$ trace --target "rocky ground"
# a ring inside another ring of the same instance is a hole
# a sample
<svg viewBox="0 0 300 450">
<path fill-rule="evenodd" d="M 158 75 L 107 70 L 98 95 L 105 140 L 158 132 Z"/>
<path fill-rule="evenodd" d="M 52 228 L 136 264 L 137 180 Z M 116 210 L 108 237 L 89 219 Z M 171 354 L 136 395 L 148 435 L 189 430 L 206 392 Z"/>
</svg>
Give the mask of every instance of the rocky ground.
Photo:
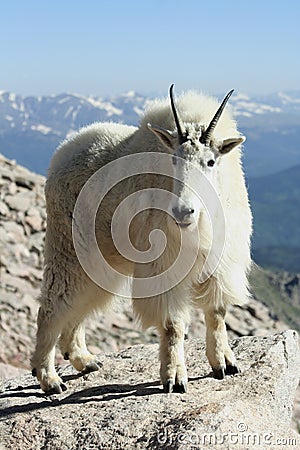
<svg viewBox="0 0 300 450">
<path fill-rule="evenodd" d="M 31 172 L 0 155 L 0 343 L 0 376 L 4 378 L 23 369 L 28 371 L 30 356 L 34 346 L 36 317 L 38 305 L 36 301 L 42 277 L 43 259 L 43 246 L 46 222 L 44 193 L 43 193 L 45 178 Z M 155 330 L 141 331 L 135 324 L 129 303 L 118 302 L 114 307 L 114 311 L 104 316 L 100 314 L 89 320 L 87 326 L 87 341 L 91 350 L 96 353 L 114 352 L 135 344 L 158 342 Z M 246 306 L 232 308 L 227 317 L 227 326 L 231 338 L 250 335 L 264 336 L 289 328 L 262 303 L 254 297 Z M 205 328 L 202 313 L 196 310 L 189 332 L 189 337 L 205 337 Z M 284 283 L 292 292 L 293 301 L 297 302 L 295 287 L 299 286 L 299 276 L 286 274 L 284 281 L 276 289 L 283 289 L 285 295 L 288 290 L 283 287 Z M 64 363 L 60 354 L 57 354 L 58 364 Z M 278 280 L 275 276 L 273 282 L 275 287 Z"/>
<path fill-rule="evenodd" d="M 242 373 L 220 380 L 213 379 L 205 355 L 205 346 L 203 340 L 191 339 L 185 343 L 185 348 L 189 378 L 189 385 L 187 394 L 163 394 L 158 377 L 157 344 L 134 346 L 116 353 L 101 355 L 101 371 L 79 377 L 69 365 L 59 371 L 68 389 L 60 395 L 45 397 L 30 374 L 4 381 L 0 386 L 0 448 L 5 450 L 16 449 L 28 450 L 35 449 L 68 450 L 91 449 L 141 449 L 183 450 L 211 448 L 215 450 L 238 449 L 300 449 L 300 436 L 290 429 L 294 393 L 299 379 L 300 358 L 297 333 L 289 331 L 266 337 L 245 337 L 234 340 L 232 344 Z"/>
</svg>

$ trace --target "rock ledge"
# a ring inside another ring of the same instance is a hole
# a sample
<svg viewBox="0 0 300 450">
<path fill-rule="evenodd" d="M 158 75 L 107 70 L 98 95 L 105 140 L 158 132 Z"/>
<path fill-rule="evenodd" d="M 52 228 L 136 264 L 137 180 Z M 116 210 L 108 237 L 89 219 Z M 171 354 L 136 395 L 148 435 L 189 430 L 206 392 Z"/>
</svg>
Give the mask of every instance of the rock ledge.
<svg viewBox="0 0 300 450">
<path fill-rule="evenodd" d="M 232 343 L 242 373 L 221 381 L 213 379 L 205 356 L 204 341 L 192 339 L 185 342 L 189 379 L 189 390 L 187 394 L 163 394 L 158 378 L 158 345 L 137 345 L 117 353 L 100 356 L 102 367 L 100 371 L 87 375 L 79 375 L 69 366 L 60 369 L 60 373 L 69 389 L 59 396 L 45 397 L 29 373 L 16 378 L 5 380 L 0 386 L 1 417 L 0 428 L 0 449 L 58 449 L 62 450 L 85 449 L 183 449 L 208 448 L 218 449 L 265 448 L 300 448 L 300 436 L 290 430 L 293 400 L 299 377 L 300 360 L 297 333 L 292 330 L 267 337 L 246 337 L 235 339 Z"/>
</svg>

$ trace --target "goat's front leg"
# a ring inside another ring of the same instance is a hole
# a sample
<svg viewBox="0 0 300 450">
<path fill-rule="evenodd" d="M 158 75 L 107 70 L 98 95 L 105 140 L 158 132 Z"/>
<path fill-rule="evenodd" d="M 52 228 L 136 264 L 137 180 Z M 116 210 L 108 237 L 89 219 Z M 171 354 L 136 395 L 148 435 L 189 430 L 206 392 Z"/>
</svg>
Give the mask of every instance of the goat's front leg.
<svg viewBox="0 0 300 450">
<path fill-rule="evenodd" d="M 164 328 L 162 325 L 159 330 L 160 332 L 160 354 L 161 366 L 160 370 L 161 380 L 163 384 L 164 392 L 169 393 L 173 392 L 184 393 L 187 391 L 187 373 L 184 358 L 184 348 L 183 344 L 184 342 L 185 324 L 179 320 L 175 322 L 167 322 Z"/>
<path fill-rule="evenodd" d="M 224 308 L 213 309 L 212 307 L 205 310 L 206 332 L 206 354 L 213 371 L 215 379 L 223 379 L 227 375 L 237 374 L 239 371 L 237 367 L 236 360 L 233 352 L 229 346 L 225 322 L 226 309 Z"/>
</svg>

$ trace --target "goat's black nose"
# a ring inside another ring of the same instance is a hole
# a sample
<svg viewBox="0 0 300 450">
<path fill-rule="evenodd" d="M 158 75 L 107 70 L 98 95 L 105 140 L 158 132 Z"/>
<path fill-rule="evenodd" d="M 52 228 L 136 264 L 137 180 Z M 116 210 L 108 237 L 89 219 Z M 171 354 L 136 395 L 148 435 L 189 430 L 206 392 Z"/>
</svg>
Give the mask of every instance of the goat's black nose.
<svg viewBox="0 0 300 450">
<path fill-rule="evenodd" d="M 186 207 L 185 206 L 181 207 L 176 206 L 172 208 L 172 211 L 177 221 L 182 222 L 194 213 L 194 209 Z"/>
</svg>

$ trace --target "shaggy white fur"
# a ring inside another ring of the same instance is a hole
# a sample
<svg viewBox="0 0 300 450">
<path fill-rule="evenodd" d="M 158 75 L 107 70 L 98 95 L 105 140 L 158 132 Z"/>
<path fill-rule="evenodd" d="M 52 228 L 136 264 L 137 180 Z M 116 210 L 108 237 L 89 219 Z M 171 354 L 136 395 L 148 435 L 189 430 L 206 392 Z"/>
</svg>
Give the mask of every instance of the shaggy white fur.
<svg viewBox="0 0 300 450">
<path fill-rule="evenodd" d="M 217 378 L 222 378 L 227 374 L 237 373 L 236 360 L 228 344 L 224 319 L 227 304 L 242 304 L 248 298 L 247 276 L 251 263 L 250 255 L 251 215 L 241 162 L 241 137 L 228 107 L 222 114 L 213 134 L 209 148 L 199 143 L 199 133 L 208 126 L 218 107 L 217 100 L 195 92 L 187 92 L 177 99 L 177 108 L 183 129 L 188 132 L 188 141 L 180 146 L 169 99 L 156 100 L 149 105 L 138 128 L 112 123 L 96 123 L 83 129 L 59 147 L 51 162 L 45 190 L 47 207 L 47 227 L 45 247 L 45 267 L 40 299 L 36 348 L 32 360 L 33 373 L 37 375 L 43 390 L 48 393 L 59 393 L 64 387 L 54 368 L 54 349 L 58 340 L 62 352 L 78 371 L 99 370 L 98 359 L 87 350 L 85 343 L 83 320 L 92 310 L 108 308 L 114 294 L 97 285 L 83 269 L 78 260 L 74 247 L 72 233 L 72 220 L 76 201 L 81 190 L 90 177 L 106 165 L 128 155 L 137 155 L 137 161 L 140 165 L 141 152 L 157 152 L 180 155 L 186 163 L 183 170 L 188 181 L 189 171 L 187 161 L 195 163 L 213 185 L 223 210 L 225 221 L 225 237 L 221 260 L 214 271 L 204 281 L 199 277 L 212 240 L 210 220 L 219 220 L 207 216 L 207 211 L 199 209 L 196 222 L 201 241 L 196 260 L 187 276 L 171 289 L 154 296 L 135 298 L 135 280 L 140 277 L 148 278 L 164 272 L 174 261 L 179 250 L 181 233 L 185 233 L 187 250 L 194 247 L 194 239 L 189 226 L 184 229 L 164 212 L 152 209 L 141 213 L 133 218 L 129 231 L 133 246 L 143 252 L 149 248 L 149 235 L 153 229 L 161 228 L 168 240 L 165 250 L 155 261 L 144 263 L 135 263 L 119 253 L 111 236 L 111 223 L 113 215 L 120 202 L 139 190 L 152 188 L 173 191 L 173 181 L 165 176 L 143 174 L 125 179 L 112 188 L 103 201 L 97 213 L 95 224 L 95 233 L 100 250 L 111 267 L 132 279 L 133 308 L 143 327 L 156 326 L 160 333 L 161 379 L 166 392 L 185 392 L 187 388 L 187 375 L 184 361 L 183 346 L 184 333 L 193 307 L 203 307 L 207 326 L 207 356 Z M 207 167 L 207 160 L 213 158 L 215 162 L 214 167 Z M 184 187 L 179 194 L 184 200 L 188 194 Z M 182 267 L 189 264 L 186 250 Z M 159 159 L 154 159 L 153 165 L 159 164 Z"/>
</svg>

